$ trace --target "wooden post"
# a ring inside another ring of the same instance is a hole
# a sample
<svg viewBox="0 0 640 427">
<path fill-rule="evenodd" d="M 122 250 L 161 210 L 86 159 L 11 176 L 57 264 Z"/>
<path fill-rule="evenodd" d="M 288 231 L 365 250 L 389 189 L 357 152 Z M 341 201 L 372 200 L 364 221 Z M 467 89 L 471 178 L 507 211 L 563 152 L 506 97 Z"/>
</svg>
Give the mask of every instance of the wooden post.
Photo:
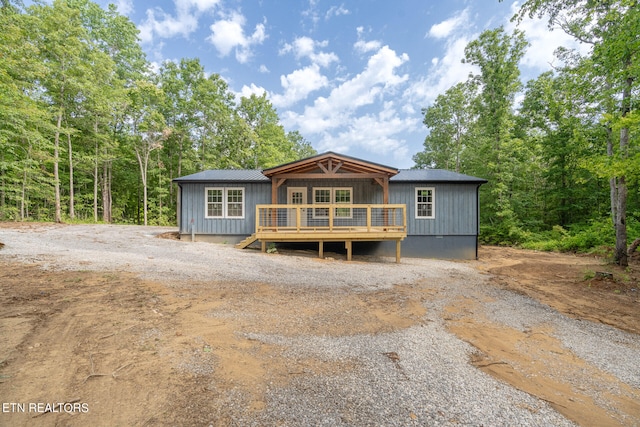
<svg viewBox="0 0 640 427">
<path fill-rule="evenodd" d="M 329 205 L 329 231 L 333 231 L 334 211 L 334 205 Z"/>
<path fill-rule="evenodd" d="M 262 240 L 264 241 L 261 241 L 261 251 L 264 253 L 266 253 L 267 246 L 266 241 Z"/>
<path fill-rule="evenodd" d="M 345 246 L 347 251 L 347 261 L 351 261 L 352 259 L 352 241 L 348 240 L 345 242 Z"/>
<path fill-rule="evenodd" d="M 324 259 L 324 243 L 321 239 L 321 241 L 319 241 L 319 257 L 320 259 Z"/>
<path fill-rule="evenodd" d="M 400 240 L 396 240 L 396 263 L 400 263 L 401 255 L 401 242 Z"/>
</svg>

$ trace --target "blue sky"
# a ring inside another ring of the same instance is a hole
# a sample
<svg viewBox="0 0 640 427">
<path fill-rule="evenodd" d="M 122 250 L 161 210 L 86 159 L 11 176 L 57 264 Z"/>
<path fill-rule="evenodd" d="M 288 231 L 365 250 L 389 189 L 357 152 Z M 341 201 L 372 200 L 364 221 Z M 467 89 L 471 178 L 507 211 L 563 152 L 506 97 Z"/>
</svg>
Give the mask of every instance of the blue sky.
<svg viewBox="0 0 640 427">
<path fill-rule="evenodd" d="M 234 0 L 163 0 L 152 2 L 137 0 L 120 0 L 113 3 L 138 26 L 143 48 L 155 67 L 167 60 L 198 57 L 208 73 L 219 73 L 238 96 L 266 92 L 287 131 L 298 130 L 319 152 L 333 151 L 400 168 L 413 166 L 412 156 L 420 151 L 428 130 L 422 123 L 421 109 L 430 105 L 437 96 L 456 83 L 465 80 L 473 68 L 461 63 L 464 47 L 484 30 L 503 25 L 510 32 L 514 27 L 510 20 L 517 8 L 517 3 L 493 0 L 470 1 L 456 0 L 440 1 L 406 0 L 385 1 L 273 0 L 252 1 Z M 524 80 L 534 77 L 551 67 L 553 52 L 559 45 L 572 46 L 572 41 L 559 30 L 549 32 L 544 21 L 528 20 L 519 25 L 532 44 L 521 64 Z M 97 1 L 104 6 L 110 1 Z"/>
</svg>

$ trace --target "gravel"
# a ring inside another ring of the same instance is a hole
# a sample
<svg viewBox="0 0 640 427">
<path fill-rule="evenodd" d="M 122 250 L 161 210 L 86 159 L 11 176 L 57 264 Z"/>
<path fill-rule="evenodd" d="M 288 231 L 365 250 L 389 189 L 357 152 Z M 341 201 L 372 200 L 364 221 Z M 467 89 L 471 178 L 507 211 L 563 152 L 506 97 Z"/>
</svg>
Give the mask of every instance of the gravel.
<svg viewBox="0 0 640 427">
<path fill-rule="evenodd" d="M 640 387 L 640 371 L 637 366 L 640 343 L 637 336 L 605 326 L 569 318 L 524 296 L 484 285 L 488 276 L 475 269 L 473 263 L 403 258 L 401 264 L 395 264 L 394 259 L 359 260 L 349 263 L 340 260 L 319 262 L 312 257 L 267 255 L 253 250 L 237 250 L 227 245 L 153 238 L 175 228 L 99 225 L 51 226 L 35 228 L 0 228 L 0 241 L 6 245 L 0 252 L 0 257 L 56 269 L 129 271 L 174 286 L 191 281 L 219 281 L 246 284 L 260 282 L 302 291 L 312 289 L 335 292 L 372 292 L 403 284 L 427 283 L 438 296 L 424 301 L 427 312 L 418 325 L 391 333 L 361 334 L 341 337 L 309 335 L 283 336 L 245 332 L 247 338 L 282 347 L 282 357 L 300 360 L 308 358 L 354 367 L 338 374 L 305 372 L 286 384 L 269 384 L 265 396 L 267 404 L 263 411 L 251 412 L 230 403 L 228 409 L 237 425 L 369 425 L 570 426 L 574 424 L 555 411 L 547 402 L 520 391 L 483 373 L 468 363 L 475 349 L 445 330 L 442 309 L 460 297 L 479 292 L 490 297 L 481 302 L 489 320 L 523 331 L 537 325 L 551 325 L 555 338 L 577 355 L 633 387 Z"/>
</svg>

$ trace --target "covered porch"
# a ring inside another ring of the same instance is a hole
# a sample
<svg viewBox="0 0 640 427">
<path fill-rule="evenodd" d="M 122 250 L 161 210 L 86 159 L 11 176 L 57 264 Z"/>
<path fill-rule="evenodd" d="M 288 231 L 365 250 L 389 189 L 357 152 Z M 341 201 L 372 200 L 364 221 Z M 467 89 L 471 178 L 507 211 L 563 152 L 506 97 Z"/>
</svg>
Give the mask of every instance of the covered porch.
<svg viewBox="0 0 640 427">
<path fill-rule="evenodd" d="M 377 241 L 390 240 L 396 242 L 396 260 L 400 262 L 400 242 L 407 236 L 406 205 L 389 205 L 389 178 L 397 174 L 398 169 L 329 152 L 265 170 L 263 174 L 271 180 L 271 205 L 256 205 L 256 224 L 253 239 L 261 241 L 264 251 L 268 242 L 319 242 L 319 256 L 323 257 L 323 242 L 345 242 L 348 261 L 352 256 L 352 241 Z"/>
<path fill-rule="evenodd" d="M 256 232 L 252 237 L 261 241 L 263 253 L 268 242 L 318 242 L 320 258 L 324 256 L 324 242 L 345 242 L 348 262 L 352 257 L 352 241 L 375 241 L 392 240 L 396 241 L 396 262 L 400 262 L 401 250 L 401 242 L 407 235 L 405 205 L 381 204 L 372 205 L 352 204 L 348 205 L 342 204 L 317 205 L 309 204 L 302 205 L 292 204 L 283 205 L 277 204 L 256 206 Z"/>
</svg>

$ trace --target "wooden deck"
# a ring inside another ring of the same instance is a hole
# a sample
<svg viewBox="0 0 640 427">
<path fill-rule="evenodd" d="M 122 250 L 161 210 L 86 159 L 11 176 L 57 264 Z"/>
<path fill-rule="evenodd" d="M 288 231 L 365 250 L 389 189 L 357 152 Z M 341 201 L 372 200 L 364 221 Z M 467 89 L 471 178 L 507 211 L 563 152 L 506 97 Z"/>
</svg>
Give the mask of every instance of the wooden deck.
<svg viewBox="0 0 640 427">
<path fill-rule="evenodd" d="M 372 205 L 338 204 L 277 205 L 257 205 L 256 210 L 256 227 L 255 238 L 261 241 L 264 252 L 268 242 L 319 242 L 319 256 L 323 257 L 323 242 L 335 242 L 344 241 L 347 252 L 347 260 L 351 260 L 353 241 L 380 241 L 391 240 L 396 241 L 396 261 L 400 263 L 400 243 L 406 236 L 406 206 L 402 204 L 380 204 Z"/>
</svg>

